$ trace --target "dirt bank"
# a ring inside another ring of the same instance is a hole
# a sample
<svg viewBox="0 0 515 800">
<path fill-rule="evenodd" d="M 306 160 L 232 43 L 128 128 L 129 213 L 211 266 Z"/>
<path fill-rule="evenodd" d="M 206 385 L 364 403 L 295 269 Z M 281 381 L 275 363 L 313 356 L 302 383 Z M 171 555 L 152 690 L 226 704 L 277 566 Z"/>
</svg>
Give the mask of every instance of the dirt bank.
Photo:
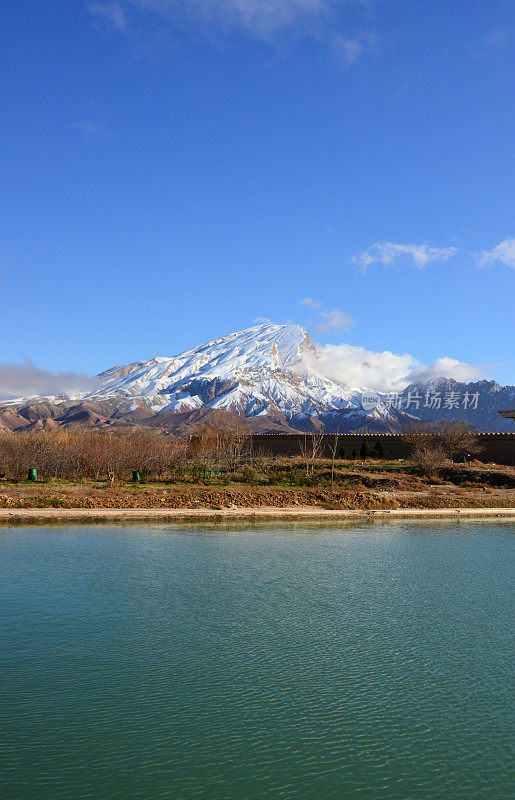
<svg viewBox="0 0 515 800">
<path fill-rule="evenodd" d="M 515 519 L 515 508 L 461 509 L 397 509 L 392 511 L 384 510 L 327 510 L 307 507 L 271 508 L 257 508 L 222 509 L 218 510 L 205 508 L 194 509 L 116 509 L 109 508 L 99 509 L 54 509 L 48 508 L 0 509 L 0 523 L 8 523 L 33 521 L 50 522 L 142 521 L 158 521 L 162 522 L 188 520 L 266 520 L 297 519 L 336 520 L 367 518 L 424 518 Z"/>
</svg>

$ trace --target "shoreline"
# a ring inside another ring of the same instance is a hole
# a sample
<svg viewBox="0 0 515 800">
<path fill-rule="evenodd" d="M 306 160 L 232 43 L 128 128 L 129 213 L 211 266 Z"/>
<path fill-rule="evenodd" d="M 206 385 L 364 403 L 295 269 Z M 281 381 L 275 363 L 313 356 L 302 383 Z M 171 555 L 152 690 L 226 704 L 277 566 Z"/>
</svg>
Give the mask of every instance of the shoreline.
<svg viewBox="0 0 515 800">
<path fill-rule="evenodd" d="M 153 521 L 164 522 L 187 521 L 246 520 L 340 520 L 376 518 L 382 519 L 399 518 L 444 518 L 515 519 L 515 508 L 462 508 L 371 510 L 362 509 L 344 510 L 331 510 L 312 507 L 263 507 L 259 508 L 216 509 L 206 508 L 193 509 L 139 508 L 0 508 L 0 523 L 21 522 L 27 521 L 56 522 L 70 521 L 76 522 L 119 521 Z"/>
</svg>

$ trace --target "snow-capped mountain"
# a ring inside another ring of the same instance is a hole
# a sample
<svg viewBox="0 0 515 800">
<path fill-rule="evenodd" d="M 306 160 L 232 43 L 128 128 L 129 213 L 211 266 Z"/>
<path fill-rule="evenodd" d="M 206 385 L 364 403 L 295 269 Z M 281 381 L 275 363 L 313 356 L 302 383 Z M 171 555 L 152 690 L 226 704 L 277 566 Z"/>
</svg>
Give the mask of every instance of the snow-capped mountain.
<svg viewBox="0 0 515 800">
<path fill-rule="evenodd" d="M 473 426 L 485 431 L 514 431 L 513 423 L 500 417 L 499 410 L 515 409 L 515 386 L 501 386 L 495 381 L 482 380 L 466 383 L 449 378 L 435 378 L 411 384 L 401 394 L 401 407 L 423 421 L 430 421 L 440 418 L 451 420 L 462 420 Z M 413 402 L 413 397 L 420 396 L 420 402 Z"/>
<path fill-rule="evenodd" d="M 473 384 L 464 384 L 442 378 L 410 385 L 396 398 L 381 393 L 371 405 L 362 402 L 366 387 L 343 386 L 317 371 L 317 352 L 308 332 L 298 325 L 266 323 L 234 333 L 171 357 L 159 357 L 112 368 L 100 374 L 98 387 L 79 398 L 35 398 L 9 403 L 0 409 L 0 427 L 51 427 L 76 424 L 109 425 L 133 424 L 187 431 L 213 409 L 229 409 L 246 418 L 253 429 L 262 431 L 323 429 L 344 431 L 397 432 L 411 419 L 463 418 L 482 430 L 509 430 L 510 423 L 499 416 L 498 409 L 515 407 L 515 388 L 484 381 Z"/>
<path fill-rule="evenodd" d="M 93 399 L 122 398 L 133 401 L 132 408 L 143 402 L 153 411 L 185 412 L 203 408 L 233 408 L 246 418 L 261 415 L 273 409 L 285 414 L 287 418 L 300 414 L 309 415 L 325 411 L 353 407 L 357 391 L 350 391 L 304 367 L 303 358 L 307 352 L 316 355 L 316 350 L 308 333 L 298 325 L 263 324 L 213 341 L 173 357 L 159 357 L 121 367 L 115 367 L 100 375 L 101 386 L 86 397 Z"/>
</svg>

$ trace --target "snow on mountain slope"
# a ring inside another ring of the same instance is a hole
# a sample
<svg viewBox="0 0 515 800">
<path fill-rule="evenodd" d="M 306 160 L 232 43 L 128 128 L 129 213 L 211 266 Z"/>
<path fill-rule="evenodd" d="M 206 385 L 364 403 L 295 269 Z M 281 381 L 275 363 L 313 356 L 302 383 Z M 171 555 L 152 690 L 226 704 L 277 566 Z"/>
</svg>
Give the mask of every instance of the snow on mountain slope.
<svg viewBox="0 0 515 800">
<path fill-rule="evenodd" d="M 287 417 L 353 407 L 356 403 L 356 394 L 304 367 L 302 359 L 304 353 L 309 352 L 316 356 L 316 350 L 307 332 L 298 325 L 282 324 L 263 324 L 213 341 L 170 358 L 158 357 L 149 360 L 111 369 L 99 376 L 102 382 L 100 388 L 87 396 L 93 398 L 117 397 L 137 400 L 147 405 L 155 412 L 165 409 L 169 411 L 186 411 L 198 408 L 234 408 L 247 417 L 265 414 L 271 408 L 277 409 Z"/>
<path fill-rule="evenodd" d="M 178 421 L 187 427 L 189 418 L 199 418 L 215 408 L 235 409 L 256 430 L 312 430 L 341 431 L 398 432 L 411 420 L 462 419 L 482 430 L 506 430 L 512 423 L 500 417 L 498 410 L 515 407 L 515 387 L 501 387 L 491 380 L 464 384 L 444 377 L 411 384 L 395 399 L 384 393 L 365 392 L 376 397 L 376 403 L 362 405 L 362 388 L 342 385 L 321 374 L 322 364 L 308 333 L 299 325 L 270 323 L 256 326 L 221 338 L 171 357 L 159 357 L 110 369 L 99 376 L 100 384 L 95 390 L 72 400 L 70 396 L 9 400 L 0 409 L 0 428 L 19 429 L 32 425 L 47 427 L 59 424 L 76 424 L 79 419 L 93 425 L 130 424 L 174 428 Z"/>
</svg>

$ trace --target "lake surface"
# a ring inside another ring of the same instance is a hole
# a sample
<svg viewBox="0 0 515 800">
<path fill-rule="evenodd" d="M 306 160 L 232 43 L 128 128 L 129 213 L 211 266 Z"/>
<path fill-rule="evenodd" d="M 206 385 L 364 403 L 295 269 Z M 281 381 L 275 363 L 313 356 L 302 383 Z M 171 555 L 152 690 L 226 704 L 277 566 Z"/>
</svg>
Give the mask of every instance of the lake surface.
<svg viewBox="0 0 515 800">
<path fill-rule="evenodd" d="M 239 527 L 175 526 L 0 528 L 0 794 L 4 800 L 136 800 L 239 800 L 271 798 L 313 800 L 492 800 L 512 797 L 510 608 L 514 525 L 508 522 L 377 523 L 365 521 L 345 526 L 295 525 Z"/>
</svg>

